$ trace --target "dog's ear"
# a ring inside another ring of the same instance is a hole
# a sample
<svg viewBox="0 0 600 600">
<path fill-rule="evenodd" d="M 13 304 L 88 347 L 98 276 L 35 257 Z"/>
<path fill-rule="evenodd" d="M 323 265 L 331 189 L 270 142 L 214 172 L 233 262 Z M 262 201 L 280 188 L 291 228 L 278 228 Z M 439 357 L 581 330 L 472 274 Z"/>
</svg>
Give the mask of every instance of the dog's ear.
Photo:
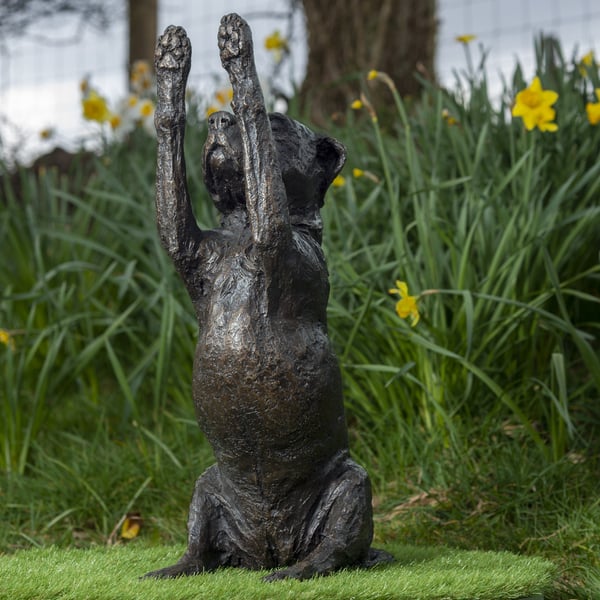
<svg viewBox="0 0 600 600">
<path fill-rule="evenodd" d="M 321 244 L 323 225 L 319 209 L 323 206 L 325 195 L 329 187 L 344 165 L 346 158 L 346 151 L 344 146 L 334 138 L 323 136 L 317 136 L 315 142 L 314 160 L 312 167 L 309 171 L 310 175 L 307 179 L 310 183 L 308 197 L 312 200 L 307 202 L 300 213 L 291 213 L 292 224 L 303 227 Z"/>
<path fill-rule="evenodd" d="M 346 149 L 342 144 L 333 138 L 324 136 L 326 137 L 320 137 L 317 141 L 316 156 L 316 165 L 322 174 L 322 179 L 319 183 L 320 204 L 322 205 L 324 199 L 325 193 L 333 181 L 343 168 L 346 160 Z"/>
<path fill-rule="evenodd" d="M 330 137 L 321 137 L 317 143 L 317 160 L 325 169 L 330 176 L 331 182 L 339 174 L 345 163 L 346 159 L 346 149 L 340 142 Z"/>
</svg>

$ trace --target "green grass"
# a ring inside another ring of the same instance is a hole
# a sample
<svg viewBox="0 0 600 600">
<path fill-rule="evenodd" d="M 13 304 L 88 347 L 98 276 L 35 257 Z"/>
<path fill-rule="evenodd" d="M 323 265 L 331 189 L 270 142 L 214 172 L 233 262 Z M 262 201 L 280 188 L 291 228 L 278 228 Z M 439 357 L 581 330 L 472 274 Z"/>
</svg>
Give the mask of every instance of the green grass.
<svg viewBox="0 0 600 600">
<path fill-rule="evenodd" d="M 371 570 L 348 570 L 326 577 L 303 582 L 287 581 L 268 584 L 260 581 L 261 576 L 268 573 L 225 569 L 215 573 L 169 581 L 139 580 L 140 575 L 161 565 L 172 564 L 184 549 L 175 547 L 146 547 L 133 544 L 126 547 L 96 548 L 84 550 L 65 550 L 54 548 L 21 552 L 8 556 L 0 556 L 0 598 L 15 600 L 82 599 L 115 600 L 167 598 L 174 600 L 199 598 L 228 600 L 232 598 L 259 600 L 272 598 L 308 600 L 312 599 L 367 600 L 513 600 L 521 598 L 541 598 L 543 593 L 550 588 L 556 569 L 550 562 L 534 557 L 524 557 L 506 553 L 467 552 L 442 547 L 424 548 L 397 546 L 386 548 L 394 553 L 397 563 Z"/>
</svg>

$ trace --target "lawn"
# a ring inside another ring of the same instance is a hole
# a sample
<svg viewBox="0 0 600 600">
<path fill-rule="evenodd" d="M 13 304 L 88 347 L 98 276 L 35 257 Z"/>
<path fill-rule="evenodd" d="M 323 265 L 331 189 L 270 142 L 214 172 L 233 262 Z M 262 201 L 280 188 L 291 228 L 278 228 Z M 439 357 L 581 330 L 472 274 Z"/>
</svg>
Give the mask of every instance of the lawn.
<svg viewBox="0 0 600 600">
<path fill-rule="evenodd" d="M 306 582 L 290 581 L 263 583 L 259 578 L 268 573 L 226 569 L 208 574 L 173 580 L 139 580 L 140 575 L 158 565 L 172 564 L 183 551 L 182 547 L 145 547 L 133 544 L 126 547 L 98 548 L 83 550 L 49 548 L 22 551 L 0 558 L 0 597 L 15 600 L 49 599 L 124 600 L 166 598 L 181 600 L 194 598 L 221 599 L 237 598 L 257 600 L 270 598 L 316 600 L 324 598 L 344 600 L 351 598 L 358 600 L 392 599 L 397 600 L 493 600 L 538 599 L 551 587 L 554 571 L 553 564 L 538 558 L 519 557 L 506 553 L 489 553 L 442 548 L 389 547 L 398 559 L 395 564 L 370 571 L 350 570 Z"/>
</svg>

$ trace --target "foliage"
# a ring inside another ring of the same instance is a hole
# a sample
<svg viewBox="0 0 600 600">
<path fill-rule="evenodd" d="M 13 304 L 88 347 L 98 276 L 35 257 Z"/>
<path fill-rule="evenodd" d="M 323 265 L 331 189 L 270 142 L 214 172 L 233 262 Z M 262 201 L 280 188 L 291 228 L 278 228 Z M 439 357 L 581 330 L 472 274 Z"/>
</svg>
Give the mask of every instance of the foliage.
<svg viewBox="0 0 600 600">
<path fill-rule="evenodd" d="M 80 84 L 80 89 L 82 93 L 82 115 L 85 120 L 97 122 L 101 127 L 102 134 L 106 135 L 103 125 L 108 123 L 112 135 L 116 141 L 124 141 L 138 127 L 143 127 L 150 136 L 154 136 L 155 86 L 151 65 L 146 60 L 137 60 L 131 65 L 129 83 L 130 94 L 120 101 L 115 108 L 111 110 L 106 99 L 96 90 L 92 88 L 88 79 L 84 79 Z"/>
<path fill-rule="evenodd" d="M 554 134 L 527 130 L 508 116 L 515 93 L 506 89 L 497 109 L 488 97 L 485 69 L 466 73 L 468 87 L 449 93 L 429 86 L 427 95 L 411 116 L 385 73 L 376 78 L 387 84 L 398 115 L 392 125 L 381 126 L 375 108 L 364 95 L 348 116 L 354 121 L 357 107 L 371 120 L 371 131 L 353 125 L 351 165 L 361 172 L 368 170 L 380 183 L 354 178 L 328 207 L 330 265 L 334 287 L 330 324 L 342 349 L 352 410 L 364 420 L 388 429 L 375 434 L 376 439 L 388 439 L 388 432 L 418 428 L 429 441 L 446 446 L 464 442 L 457 430 L 462 422 L 476 420 L 483 433 L 499 419 L 522 427 L 545 461 L 557 460 L 593 441 L 591 424 L 598 416 L 594 405 L 600 391 L 600 363 L 596 344 L 599 265 L 594 241 L 600 230 L 600 211 L 596 202 L 600 170 L 594 151 L 600 139 L 600 129 L 590 126 L 583 109 L 591 87 L 577 69 L 561 64 L 557 121 L 564 124 Z M 406 281 L 410 290 L 420 290 L 421 325 L 413 331 L 395 322 L 385 290 L 398 278 Z M 397 454 L 411 464 L 419 456 L 409 454 L 399 447 Z M 514 89 L 524 87 L 518 69 Z M 578 427 L 574 422 L 575 414 L 585 415 Z M 455 122 L 444 118 L 447 110 Z"/>
<path fill-rule="evenodd" d="M 140 141 L 131 141 L 144 151 L 130 154 L 127 147 L 116 147 L 97 163 L 97 175 L 79 197 L 61 189 L 50 172 L 37 181 L 23 173 L 24 198 L 15 198 L 8 190 L 0 224 L 7 255 L 13 258 L 0 266 L 3 292 L 0 319 L 13 338 L 14 352 L 7 347 L 2 354 L 3 385 L 1 406 L 3 415 L 0 437 L 2 448 L 0 463 L 3 471 L 24 473 L 32 441 L 51 411 L 60 410 L 61 398 L 76 395 L 93 404 L 103 404 L 119 390 L 112 409 L 121 424 L 146 416 L 157 422 L 168 404 L 187 403 L 196 324 L 184 291 L 160 245 L 155 230 L 153 208 L 153 160 L 147 136 L 139 129 Z M 191 149 L 191 154 L 199 155 L 199 149 Z"/>
<path fill-rule="evenodd" d="M 348 146 L 349 164 L 324 206 L 325 244 L 332 286 L 329 310 L 329 331 L 342 365 L 352 452 L 371 472 L 375 495 L 378 542 L 395 540 L 543 554 L 561 563 L 561 581 L 549 598 L 588 598 L 586 588 L 600 580 L 600 508 L 597 483 L 600 374 L 597 336 L 600 268 L 598 262 L 600 164 L 597 160 L 600 132 L 585 112 L 600 87 L 596 65 L 563 60 L 555 48 L 553 63 L 540 43 L 537 74 L 544 90 L 554 90 L 556 131 L 527 130 L 510 112 L 518 92 L 529 87 L 518 68 L 498 101 L 491 101 L 484 62 L 458 74 L 452 91 L 428 85 L 420 102 L 402 101 L 385 73 L 369 72 L 360 102 L 347 111 L 348 124 L 333 133 Z M 150 543 L 185 541 L 185 514 L 193 481 L 213 458 L 195 424 L 191 400 L 191 371 L 197 325 L 186 293 L 157 239 L 153 205 L 154 140 L 137 127 L 123 141 L 106 144 L 91 177 L 75 173 L 69 183 L 50 170 L 37 176 L 22 170 L 18 189 L 5 177 L 0 184 L 0 228 L 6 260 L 0 262 L 0 492 L 0 549 L 50 545 L 86 545 L 114 541 L 124 517 L 135 509 L 144 519 L 139 536 Z M 216 218 L 203 185 L 200 162 L 204 126 L 196 118 L 201 111 L 192 109 L 187 138 L 187 172 L 198 222 L 213 227 Z M 369 96 L 372 86 L 382 86 L 390 101 L 382 107 Z"/>
</svg>

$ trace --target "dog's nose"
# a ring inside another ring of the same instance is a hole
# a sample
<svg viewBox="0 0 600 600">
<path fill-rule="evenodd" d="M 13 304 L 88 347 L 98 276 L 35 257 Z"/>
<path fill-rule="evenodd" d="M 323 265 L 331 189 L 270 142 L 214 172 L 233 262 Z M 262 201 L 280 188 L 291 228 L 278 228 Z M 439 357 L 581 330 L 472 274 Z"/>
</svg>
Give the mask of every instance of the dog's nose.
<svg viewBox="0 0 600 600">
<path fill-rule="evenodd" d="M 220 111 L 213 113 L 209 116 L 208 121 L 209 129 L 214 130 L 223 130 L 230 126 L 234 121 L 234 116 L 230 113 L 223 111 Z"/>
</svg>

